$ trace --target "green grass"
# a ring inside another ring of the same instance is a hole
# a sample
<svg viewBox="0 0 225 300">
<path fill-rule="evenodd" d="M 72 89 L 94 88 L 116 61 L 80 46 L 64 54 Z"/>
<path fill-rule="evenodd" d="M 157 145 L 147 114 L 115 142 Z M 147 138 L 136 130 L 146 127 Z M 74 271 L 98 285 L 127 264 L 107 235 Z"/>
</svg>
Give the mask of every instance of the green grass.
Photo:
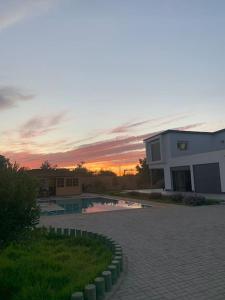
<svg viewBox="0 0 225 300">
<path fill-rule="evenodd" d="M 112 253 L 109 249 L 98 241 L 87 238 L 76 238 L 49 236 L 41 234 L 36 232 L 32 237 L 22 242 L 15 244 L 11 244 L 0 251 L 0 299 L 5 300 L 70 300 L 72 292 L 83 290 L 84 286 L 89 283 L 105 269 L 110 262 Z"/>
</svg>

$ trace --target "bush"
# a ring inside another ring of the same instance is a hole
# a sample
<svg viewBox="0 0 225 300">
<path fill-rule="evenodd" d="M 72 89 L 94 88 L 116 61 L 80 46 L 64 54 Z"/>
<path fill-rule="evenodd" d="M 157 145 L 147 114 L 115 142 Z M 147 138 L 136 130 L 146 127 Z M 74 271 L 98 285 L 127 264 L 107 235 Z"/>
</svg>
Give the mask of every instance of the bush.
<svg viewBox="0 0 225 300">
<path fill-rule="evenodd" d="M 173 202 L 178 203 L 182 203 L 183 199 L 184 198 L 182 194 L 174 194 L 170 196 L 170 198 Z"/>
<path fill-rule="evenodd" d="M 161 193 L 153 192 L 149 194 L 149 198 L 150 200 L 153 199 L 153 200 L 156 199 L 161 199 L 162 198 L 162 194 Z"/>
<path fill-rule="evenodd" d="M 36 183 L 24 170 L 20 169 L 19 170 L 17 166 L 9 166 L 0 168 L 0 245 L 12 240 L 16 239 L 23 233 L 28 229 L 32 228 L 38 223 L 40 211 L 36 203 L 36 197 L 37 187 Z"/>
<path fill-rule="evenodd" d="M 185 205 L 196 206 L 207 205 L 208 203 L 207 199 L 203 196 L 195 195 L 190 195 L 192 196 L 188 196 L 184 197 L 183 202 Z"/>
</svg>

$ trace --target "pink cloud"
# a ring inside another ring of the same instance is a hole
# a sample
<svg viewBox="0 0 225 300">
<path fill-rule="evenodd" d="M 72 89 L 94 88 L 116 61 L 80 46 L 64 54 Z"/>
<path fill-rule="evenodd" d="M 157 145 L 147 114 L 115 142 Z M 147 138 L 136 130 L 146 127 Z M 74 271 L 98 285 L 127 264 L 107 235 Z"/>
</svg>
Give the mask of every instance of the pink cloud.
<svg viewBox="0 0 225 300">
<path fill-rule="evenodd" d="M 136 136 L 119 137 L 112 139 L 105 140 L 94 143 L 87 144 L 76 148 L 69 151 L 53 153 L 43 154 L 37 154 L 25 152 L 16 153 L 8 152 L 3 154 L 13 160 L 18 161 L 21 165 L 31 167 L 39 167 L 44 160 L 49 160 L 51 163 L 56 164 L 61 167 L 66 167 L 74 165 L 81 161 L 85 161 L 87 163 L 99 163 L 111 165 L 119 165 L 138 162 L 138 159 L 145 155 L 143 140 L 146 138 L 159 133 L 159 131 L 155 132 L 152 132 L 148 134 L 144 134 Z M 177 130 L 181 130 L 194 128 L 201 125 L 202 123 L 192 124 L 184 127 L 176 128 Z"/>
<path fill-rule="evenodd" d="M 19 130 L 20 136 L 22 138 L 30 138 L 40 136 L 45 134 L 56 129 L 55 125 L 56 126 L 59 125 L 61 122 L 65 120 L 65 116 L 66 114 L 65 112 L 61 112 L 50 116 L 40 116 L 34 117 L 29 120 L 25 123 L 24 123 Z"/>
</svg>

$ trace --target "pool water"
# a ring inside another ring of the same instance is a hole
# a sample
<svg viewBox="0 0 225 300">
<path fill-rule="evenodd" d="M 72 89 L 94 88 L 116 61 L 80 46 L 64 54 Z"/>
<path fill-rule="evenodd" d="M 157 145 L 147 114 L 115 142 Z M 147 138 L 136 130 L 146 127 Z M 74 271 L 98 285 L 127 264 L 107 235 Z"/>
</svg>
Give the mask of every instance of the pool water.
<svg viewBox="0 0 225 300">
<path fill-rule="evenodd" d="M 114 211 L 128 209 L 138 209 L 143 208 L 148 206 L 131 201 L 118 200 L 102 197 L 90 197 L 88 198 L 56 199 L 44 201 L 40 202 L 41 214 L 44 215 L 58 215 L 62 214 L 81 213 L 85 214 L 90 213 L 102 212 L 109 211 Z"/>
</svg>

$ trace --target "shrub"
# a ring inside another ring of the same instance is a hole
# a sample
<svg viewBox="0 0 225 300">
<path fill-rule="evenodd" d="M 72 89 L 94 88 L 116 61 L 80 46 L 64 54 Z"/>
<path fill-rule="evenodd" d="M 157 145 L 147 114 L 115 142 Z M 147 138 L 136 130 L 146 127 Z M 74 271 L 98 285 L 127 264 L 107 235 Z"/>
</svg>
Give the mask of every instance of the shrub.
<svg viewBox="0 0 225 300">
<path fill-rule="evenodd" d="M 36 203 L 36 198 L 37 186 L 35 181 L 23 170 L 18 168 L 17 165 L 0 168 L 0 245 L 8 241 L 16 239 L 26 230 L 34 227 L 38 223 L 39 219 L 39 209 Z"/>
<path fill-rule="evenodd" d="M 184 197 L 183 196 L 182 194 L 174 194 L 170 196 L 170 198 L 173 202 L 177 203 L 181 203 L 182 202 Z"/>
<path fill-rule="evenodd" d="M 206 205 L 207 203 L 207 201 L 205 197 L 204 196 L 196 195 L 190 195 L 192 196 L 188 196 L 184 197 L 183 202 L 186 205 L 195 206 Z"/>
<path fill-rule="evenodd" d="M 153 200 L 156 199 L 161 199 L 162 198 L 162 194 L 161 193 L 153 192 L 149 194 L 149 198 L 150 200 L 153 199 Z"/>
</svg>

